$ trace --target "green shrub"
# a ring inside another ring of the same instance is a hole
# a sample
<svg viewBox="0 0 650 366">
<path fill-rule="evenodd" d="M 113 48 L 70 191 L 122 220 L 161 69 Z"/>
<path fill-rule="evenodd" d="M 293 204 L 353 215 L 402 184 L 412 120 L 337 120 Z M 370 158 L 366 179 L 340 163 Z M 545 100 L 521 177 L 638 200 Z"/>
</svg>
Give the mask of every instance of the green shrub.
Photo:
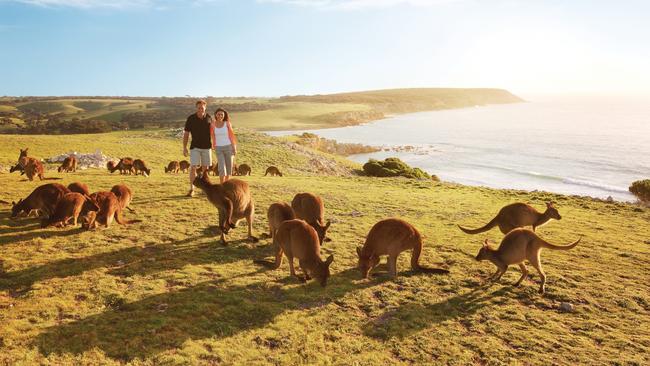
<svg viewBox="0 0 650 366">
<path fill-rule="evenodd" d="M 647 180 L 642 180 L 633 182 L 631 186 L 629 187 L 629 191 L 635 195 L 640 201 L 645 202 L 650 202 L 650 179 L 645 179 Z"/>
<path fill-rule="evenodd" d="M 409 178 L 417 178 L 432 179 L 429 174 L 418 168 L 412 168 L 398 158 L 388 158 L 383 161 L 379 161 L 371 158 L 363 167 L 365 174 L 369 176 L 384 177 L 390 177 L 401 176 Z"/>
</svg>

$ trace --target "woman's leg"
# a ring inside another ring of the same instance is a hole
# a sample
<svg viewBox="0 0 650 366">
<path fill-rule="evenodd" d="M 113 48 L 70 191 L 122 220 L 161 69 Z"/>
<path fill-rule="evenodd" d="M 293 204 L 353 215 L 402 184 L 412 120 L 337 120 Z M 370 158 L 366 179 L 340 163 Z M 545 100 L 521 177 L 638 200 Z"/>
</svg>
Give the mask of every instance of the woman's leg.
<svg viewBox="0 0 650 366">
<path fill-rule="evenodd" d="M 224 147 L 222 146 L 217 146 L 216 150 L 218 166 L 219 179 L 221 184 L 222 184 L 226 181 L 225 178 L 225 159 L 226 161 L 225 156 Z"/>
<path fill-rule="evenodd" d="M 225 162 L 224 167 L 225 168 L 224 181 L 228 181 L 229 180 L 231 175 L 232 175 L 232 166 L 233 158 L 232 149 L 232 145 L 229 145 L 225 152 L 224 153 L 224 158 Z"/>
</svg>

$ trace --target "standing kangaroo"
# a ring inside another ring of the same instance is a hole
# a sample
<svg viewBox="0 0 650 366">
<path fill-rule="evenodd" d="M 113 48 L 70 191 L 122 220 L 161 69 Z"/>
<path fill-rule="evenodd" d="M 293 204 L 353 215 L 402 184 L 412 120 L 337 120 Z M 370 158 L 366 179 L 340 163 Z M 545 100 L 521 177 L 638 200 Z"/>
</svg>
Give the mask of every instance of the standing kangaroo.
<svg viewBox="0 0 650 366">
<path fill-rule="evenodd" d="M 321 198 L 311 193 L 299 193 L 294 196 L 291 205 L 297 218 L 304 220 L 316 230 L 321 244 L 325 241 L 331 241 L 331 239 L 325 237 L 330 226 L 331 222 L 324 223 L 324 205 Z"/>
<path fill-rule="evenodd" d="M 248 226 L 248 238 L 253 242 L 259 241 L 252 233 L 252 227 L 254 215 L 254 204 L 248 184 L 244 181 L 237 179 L 231 179 L 222 184 L 215 184 L 211 183 L 207 172 L 197 172 L 197 176 L 194 180 L 193 184 L 205 192 L 210 202 L 217 208 L 219 217 L 219 227 L 221 231 L 221 244 L 227 245 L 225 237 L 230 228 L 235 228 L 238 222 L 242 219 L 246 218 Z"/>
<path fill-rule="evenodd" d="M 41 181 L 45 179 L 44 174 L 44 167 L 41 161 L 37 159 L 27 156 L 28 150 L 30 148 L 20 149 L 20 153 L 18 163 L 22 168 L 24 173 L 30 181 L 34 181 L 33 180 L 36 175 Z"/>
<path fill-rule="evenodd" d="M 561 220 L 561 217 L 558 211 L 550 201 L 546 205 L 546 210 L 542 213 L 538 212 L 534 207 L 524 203 L 514 203 L 503 207 L 493 219 L 483 227 L 476 229 L 467 229 L 459 225 L 458 226 L 462 231 L 468 234 L 478 234 L 489 230 L 498 225 L 501 232 L 505 234 L 516 228 L 528 226 L 532 226 L 533 232 L 538 227 L 543 225 L 552 219 Z"/>
<path fill-rule="evenodd" d="M 83 195 L 90 195 L 89 189 L 87 185 L 83 183 L 79 182 L 72 182 L 74 183 L 70 183 L 67 187 L 71 192 L 75 192 L 79 193 Z"/>
<path fill-rule="evenodd" d="M 267 216 L 269 225 L 269 236 L 272 237 L 274 236 L 276 231 L 283 222 L 288 220 L 292 220 L 296 218 L 293 210 L 289 204 L 283 202 L 281 203 L 275 203 L 271 204 L 267 212 Z"/>
<path fill-rule="evenodd" d="M 73 155 L 69 155 L 71 156 L 66 157 L 62 163 L 58 170 L 59 173 L 64 172 L 76 172 L 77 162 L 77 158 Z"/>
<path fill-rule="evenodd" d="M 559 246 L 551 244 L 543 240 L 532 231 L 528 229 L 517 228 L 511 231 L 504 237 L 498 249 L 494 249 L 489 246 L 486 238 L 483 245 L 476 257 L 476 261 L 488 260 L 497 266 L 497 271 L 489 278 L 498 281 L 506 271 L 509 265 L 518 264 L 522 272 L 522 277 L 514 284 L 518 287 L 528 274 L 524 261 L 528 261 L 539 273 L 541 277 L 541 284 L 538 292 L 542 295 L 545 291 L 546 276 L 542 268 L 540 254 L 542 249 L 545 248 L 556 250 L 568 250 L 574 248 L 580 242 L 581 238 L 569 245 L 565 246 Z"/>
<path fill-rule="evenodd" d="M 135 211 L 129 207 L 133 197 L 133 194 L 130 188 L 124 184 L 119 184 L 111 187 L 111 192 L 115 194 L 119 202 L 120 208 L 121 210 L 128 209 L 132 212 Z"/>
<path fill-rule="evenodd" d="M 317 234 L 315 230 L 303 220 L 295 219 L 283 222 L 277 230 L 273 239 L 275 247 L 275 262 L 271 262 L 260 260 L 255 260 L 254 263 L 261 264 L 276 270 L 281 266 L 284 253 L 289 261 L 290 272 L 291 276 L 297 277 L 300 281 L 304 282 L 314 277 L 324 288 L 330 274 L 329 267 L 333 261 L 333 255 L 330 255 L 324 262 L 320 256 L 320 246 Z M 300 267 L 304 273 L 304 277 L 298 276 L 295 271 L 294 262 L 294 258 L 298 259 Z"/>
<path fill-rule="evenodd" d="M 368 278 L 370 271 L 378 265 L 382 255 L 388 255 L 389 276 L 393 277 L 397 277 L 397 260 L 400 253 L 404 251 L 412 249 L 411 262 L 411 267 L 414 271 L 439 274 L 446 274 L 450 271 L 443 269 L 423 267 L 419 264 L 419 260 L 423 246 L 421 234 L 414 226 L 403 220 L 395 218 L 390 218 L 378 222 L 373 226 L 368 234 L 363 247 L 357 247 L 358 263 L 358 267 L 363 278 Z"/>
</svg>

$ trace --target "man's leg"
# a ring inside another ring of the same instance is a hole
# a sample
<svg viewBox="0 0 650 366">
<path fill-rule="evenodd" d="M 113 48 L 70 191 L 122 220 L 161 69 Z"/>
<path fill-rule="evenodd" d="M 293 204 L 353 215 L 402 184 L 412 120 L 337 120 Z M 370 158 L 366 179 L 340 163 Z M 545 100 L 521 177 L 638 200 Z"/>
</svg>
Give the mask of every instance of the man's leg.
<svg viewBox="0 0 650 366">
<path fill-rule="evenodd" d="M 189 179 L 190 187 L 189 191 L 187 195 L 189 197 L 193 197 L 194 187 L 193 183 L 196 176 L 196 170 L 200 163 L 200 156 L 198 156 L 198 151 L 195 149 L 191 149 L 190 152 L 190 160 Z"/>
</svg>

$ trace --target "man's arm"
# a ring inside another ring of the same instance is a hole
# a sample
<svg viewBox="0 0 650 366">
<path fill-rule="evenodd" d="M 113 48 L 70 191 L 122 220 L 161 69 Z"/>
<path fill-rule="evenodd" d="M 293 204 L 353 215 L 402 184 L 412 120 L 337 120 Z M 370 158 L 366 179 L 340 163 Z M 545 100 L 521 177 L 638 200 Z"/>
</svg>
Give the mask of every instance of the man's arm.
<svg viewBox="0 0 650 366">
<path fill-rule="evenodd" d="M 186 158 L 188 155 L 188 151 L 187 146 L 189 138 L 190 132 L 188 131 L 184 131 L 183 138 L 183 154 Z"/>
</svg>

